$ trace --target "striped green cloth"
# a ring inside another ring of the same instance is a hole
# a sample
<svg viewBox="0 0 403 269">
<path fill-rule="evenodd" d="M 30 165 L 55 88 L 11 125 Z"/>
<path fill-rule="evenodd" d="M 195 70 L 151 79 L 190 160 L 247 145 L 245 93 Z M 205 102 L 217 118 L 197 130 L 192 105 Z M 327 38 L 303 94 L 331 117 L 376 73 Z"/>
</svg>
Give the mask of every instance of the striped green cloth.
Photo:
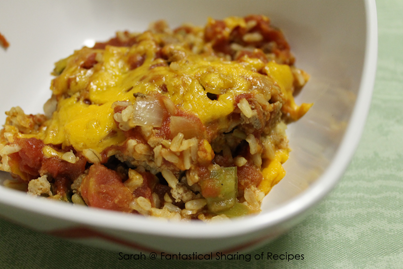
<svg viewBox="0 0 403 269">
<path fill-rule="evenodd" d="M 403 171 L 402 167 L 403 161 L 403 50 L 403 0 L 377 0 L 379 32 L 379 52 L 378 69 L 371 109 L 361 142 L 350 166 L 338 186 L 313 212 L 306 220 L 275 241 L 251 253 L 251 261 L 192 262 L 178 261 L 150 261 L 119 260 L 119 253 L 92 248 L 69 242 L 20 227 L 0 219 L 0 268 L 185 268 L 262 268 L 403 268 Z M 304 259 L 288 261 L 284 260 L 270 261 L 266 259 L 267 251 L 276 254 L 303 254 Z M 266 258 L 258 261 L 254 256 L 258 257 L 263 252 Z"/>
</svg>

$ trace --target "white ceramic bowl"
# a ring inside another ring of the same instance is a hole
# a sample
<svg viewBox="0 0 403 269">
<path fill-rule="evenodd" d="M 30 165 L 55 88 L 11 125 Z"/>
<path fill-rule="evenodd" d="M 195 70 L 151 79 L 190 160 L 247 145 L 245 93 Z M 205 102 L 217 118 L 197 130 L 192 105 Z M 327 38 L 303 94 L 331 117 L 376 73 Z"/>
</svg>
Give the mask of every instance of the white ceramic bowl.
<svg viewBox="0 0 403 269">
<path fill-rule="evenodd" d="M 40 231 L 96 246 L 129 251 L 184 253 L 236 252 L 250 249 L 275 238 L 300 221 L 335 185 L 342 175 L 352 157 L 361 135 L 369 108 L 375 75 L 377 54 L 377 22 L 375 0 L 358 1 L 344 0 L 332 1 L 312 0 L 296 1 L 289 0 L 251 1 L 234 0 L 160 1 L 156 0 L 140 1 L 101 1 L 81 0 L 59 1 L 1 1 L 0 6 L 0 31 L 12 43 L 8 51 L 0 50 L 0 122 L 4 124 L 5 116 L 2 112 L 19 105 L 28 113 L 41 113 L 43 104 L 50 95 L 50 73 L 53 68 L 53 63 L 94 40 L 107 40 L 118 30 L 144 31 L 152 20 L 165 19 L 174 27 L 184 22 L 204 25 L 208 17 L 219 18 L 235 15 L 263 14 L 269 16 L 274 24 L 283 30 L 297 58 L 296 65 L 311 74 L 311 81 L 297 98 L 297 102 L 315 102 L 314 106 L 302 120 L 289 126 L 288 135 L 293 150 L 285 166 L 287 175 L 264 200 L 262 214 L 228 222 L 206 224 L 197 222 L 176 223 L 77 206 L 30 197 L 23 193 L 0 187 L 0 215 L 5 218 Z M 11 177 L 6 173 L 0 173 L 2 179 Z"/>
</svg>

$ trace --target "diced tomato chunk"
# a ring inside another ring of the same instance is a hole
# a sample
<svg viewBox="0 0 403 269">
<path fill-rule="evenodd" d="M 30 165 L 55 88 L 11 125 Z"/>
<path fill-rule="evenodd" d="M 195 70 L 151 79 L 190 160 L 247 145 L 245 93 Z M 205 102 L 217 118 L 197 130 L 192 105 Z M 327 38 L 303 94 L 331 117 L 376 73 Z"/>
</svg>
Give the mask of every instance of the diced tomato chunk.
<svg viewBox="0 0 403 269">
<path fill-rule="evenodd" d="M 24 180 L 28 180 L 33 179 L 39 177 L 39 170 L 41 167 L 43 156 L 42 149 L 44 145 L 42 141 L 35 138 L 31 138 L 27 139 L 19 139 L 15 142 L 22 148 L 18 152 L 10 155 L 10 160 L 9 164 L 11 168 L 13 174 L 19 175 Z"/>
<path fill-rule="evenodd" d="M 218 197 L 220 193 L 220 189 L 218 185 L 217 184 L 217 180 L 212 178 L 211 178 L 200 181 L 200 184 L 202 188 L 202 193 L 203 197 L 207 198 L 212 197 Z"/>
<path fill-rule="evenodd" d="M 95 164 L 90 167 L 88 175 L 83 180 L 81 186 L 81 195 L 88 206 L 111 210 L 126 212 L 132 211 L 129 205 L 133 198 L 131 191 L 123 183 L 117 172 L 111 170 L 100 164 Z"/>
<path fill-rule="evenodd" d="M 61 177 L 56 179 L 55 180 L 55 188 L 57 193 L 63 195 L 67 193 L 71 184 L 71 181 L 67 178 Z"/>
<path fill-rule="evenodd" d="M 241 167 L 238 167 L 237 171 L 238 181 L 238 189 L 243 190 L 247 188 L 252 186 L 256 186 L 257 187 L 263 179 L 263 177 L 260 171 L 255 167 L 249 164 L 247 164 Z"/>
<path fill-rule="evenodd" d="M 84 172 L 86 164 L 86 160 L 84 157 L 80 157 L 75 163 L 70 163 L 66 161 L 62 160 L 57 157 L 53 157 L 49 158 L 44 158 L 42 164 L 40 171 L 42 175 L 44 174 L 48 174 L 52 177 L 56 179 L 57 178 L 65 178 L 69 179 L 73 181 L 80 175 Z"/>
<path fill-rule="evenodd" d="M 197 175 L 198 175 L 200 179 L 206 179 L 210 177 L 210 169 L 209 171 L 208 167 L 204 166 L 198 166 L 197 168 L 196 166 Z"/>
</svg>

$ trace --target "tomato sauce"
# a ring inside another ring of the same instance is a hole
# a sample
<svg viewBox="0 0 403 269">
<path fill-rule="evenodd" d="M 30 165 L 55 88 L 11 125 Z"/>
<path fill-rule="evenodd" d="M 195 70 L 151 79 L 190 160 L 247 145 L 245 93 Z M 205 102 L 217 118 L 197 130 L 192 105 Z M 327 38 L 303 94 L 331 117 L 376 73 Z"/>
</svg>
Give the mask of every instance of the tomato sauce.
<svg viewBox="0 0 403 269">
<path fill-rule="evenodd" d="M 39 177 L 39 172 L 38 172 L 41 167 L 43 156 L 42 149 L 44 145 L 42 141 L 35 138 L 31 138 L 27 139 L 17 139 L 17 144 L 22 148 L 17 152 L 10 155 L 11 162 L 10 165 L 14 174 L 26 177 L 22 180 L 28 180 L 33 179 Z M 19 171 L 15 171 L 16 168 Z"/>
<path fill-rule="evenodd" d="M 208 198 L 214 197 L 218 197 L 220 193 L 220 190 L 217 185 L 217 180 L 212 178 L 208 178 L 210 179 L 206 179 L 199 182 L 201 183 L 199 183 L 202 189 L 202 193 L 203 197 Z"/>
<path fill-rule="evenodd" d="M 88 206 L 117 211 L 130 212 L 131 210 L 129 205 L 133 198 L 131 191 L 122 183 L 122 181 L 117 172 L 111 170 L 100 164 L 95 164 L 90 167 L 88 175 L 83 180 L 81 187 L 81 195 Z"/>
<path fill-rule="evenodd" d="M 144 173 L 139 173 L 142 175 L 143 179 L 143 184 L 139 187 L 134 190 L 133 195 L 136 197 L 143 197 L 149 199 L 153 207 L 154 205 L 152 197 L 152 193 L 157 181 L 156 177 L 154 175 L 149 172 L 142 172 Z"/>
<path fill-rule="evenodd" d="M 130 66 L 130 70 L 133 70 L 139 67 L 144 64 L 145 59 L 145 55 L 144 55 L 132 54 L 134 55 L 130 55 L 128 59 L 128 62 Z"/>
<path fill-rule="evenodd" d="M 41 174 L 47 174 L 56 179 L 61 178 L 65 178 L 73 181 L 80 175 L 84 172 L 86 165 L 87 161 L 84 157 L 80 156 L 78 160 L 74 163 L 70 163 L 66 161 L 59 159 L 58 157 L 44 158 L 42 164 L 40 171 Z"/>
<path fill-rule="evenodd" d="M 239 190 L 243 190 L 249 187 L 253 186 L 257 187 L 263 179 L 263 177 L 259 169 L 252 165 L 248 164 L 245 165 L 237 168 L 238 184 L 238 188 Z"/>
<path fill-rule="evenodd" d="M 96 60 L 96 53 L 91 53 L 93 54 L 90 54 L 84 62 L 84 63 L 81 64 L 81 68 L 87 69 L 91 69 L 94 65 L 98 63 Z"/>
<path fill-rule="evenodd" d="M 67 193 L 69 193 L 68 192 L 70 188 L 71 182 L 68 178 L 62 177 L 56 179 L 54 184 L 56 191 L 57 194 L 63 195 Z"/>
</svg>

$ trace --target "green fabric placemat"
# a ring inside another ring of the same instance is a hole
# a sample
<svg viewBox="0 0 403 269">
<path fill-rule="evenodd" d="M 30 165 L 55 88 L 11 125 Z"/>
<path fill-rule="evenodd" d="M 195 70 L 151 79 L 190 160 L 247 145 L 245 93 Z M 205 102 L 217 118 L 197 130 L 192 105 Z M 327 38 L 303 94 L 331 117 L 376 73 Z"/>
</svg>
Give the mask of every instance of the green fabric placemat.
<svg viewBox="0 0 403 269">
<path fill-rule="evenodd" d="M 121 261 L 118 253 L 84 246 L 66 241 L 26 229 L 0 219 L 0 268 L 164 268 L 211 268 L 215 267 L 228 268 L 403 268 L 403 181 L 403 142 L 403 108 L 403 1 L 397 0 L 377 1 L 379 33 L 379 47 L 378 68 L 373 98 L 370 112 L 361 142 L 352 162 L 338 186 L 313 212 L 306 220 L 275 241 L 251 253 L 252 261 L 197 262 L 173 261 Z M 282 261 L 255 260 L 253 256 L 263 252 L 304 254 L 304 260 Z"/>
</svg>

